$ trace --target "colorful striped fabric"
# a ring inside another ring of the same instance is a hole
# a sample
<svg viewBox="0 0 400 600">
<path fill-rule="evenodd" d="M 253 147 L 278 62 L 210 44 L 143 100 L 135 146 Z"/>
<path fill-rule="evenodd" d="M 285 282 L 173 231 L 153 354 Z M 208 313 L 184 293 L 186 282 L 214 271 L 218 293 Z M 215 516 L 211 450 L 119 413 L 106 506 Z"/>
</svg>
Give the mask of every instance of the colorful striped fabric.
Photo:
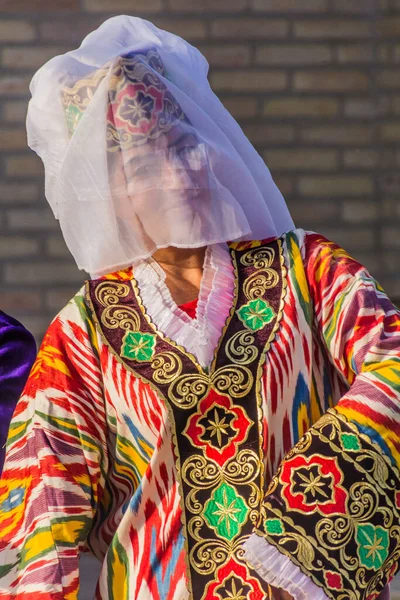
<svg viewBox="0 0 400 600">
<path fill-rule="evenodd" d="M 99 329 L 82 289 L 59 314 L 47 331 L 38 358 L 12 420 L 4 472 L 0 484 L 0 600 L 76 600 L 79 586 L 78 553 L 90 549 L 103 563 L 95 598 L 105 600 L 182 600 L 193 597 L 190 591 L 195 583 L 188 580 L 185 525 L 182 519 L 183 501 L 181 497 L 168 407 L 154 388 L 137 377 L 112 350 Z M 337 411 L 373 439 L 394 465 L 399 465 L 400 379 L 400 315 L 368 272 L 338 247 L 317 234 L 296 230 L 281 238 L 286 290 L 279 326 L 259 376 L 266 483 L 270 481 L 286 454 L 328 409 L 335 406 Z M 112 282 L 129 282 L 133 274 L 128 270 L 101 279 Z M 261 246 L 260 242 L 233 244 L 233 251 Z M 234 597 L 220 591 L 206 594 L 203 600 Z"/>
</svg>

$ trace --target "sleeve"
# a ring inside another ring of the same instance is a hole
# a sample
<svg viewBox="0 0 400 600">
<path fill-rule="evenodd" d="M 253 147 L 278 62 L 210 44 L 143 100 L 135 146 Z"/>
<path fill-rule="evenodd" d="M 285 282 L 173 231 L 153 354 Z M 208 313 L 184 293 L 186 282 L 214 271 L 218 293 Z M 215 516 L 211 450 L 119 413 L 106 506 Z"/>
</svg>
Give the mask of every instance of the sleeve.
<svg viewBox="0 0 400 600">
<path fill-rule="evenodd" d="M 22 396 L 17 405 L 10 427 L 3 476 L 0 482 L 0 600 L 76 600 L 79 588 L 79 554 L 83 549 L 103 488 L 103 474 L 106 469 L 105 415 L 101 377 L 95 334 L 84 314 L 83 300 L 79 309 L 73 300 L 53 322 L 47 332 Z"/>
<path fill-rule="evenodd" d="M 246 544 L 246 558 L 268 582 L 293 594 L 298 600 L 330 598 L 344 600 L 373 600 L 381 593 L 397 571 L 400 551 L 400 313 L 389 300 L 379 285 L 360 264 L 353 260 L 340 248 L 316 234 L 307 234 L 304 259 L 308 282 L 314 306 L 316 335 L 322 338 L 330 359 L 348 385 L 347 393 L 317 421 L 284 458 L 267 491 L 258 528 Z"/>
<path fill-rule="evenodd" d="M 19 322 L 0 311 L 0 474 L 4 460 L 4 449 L 10 421 L 18 399 L 22 391 L 35 358 L 36 352 L 36 345 L 33 337 Z"/>
</svg>

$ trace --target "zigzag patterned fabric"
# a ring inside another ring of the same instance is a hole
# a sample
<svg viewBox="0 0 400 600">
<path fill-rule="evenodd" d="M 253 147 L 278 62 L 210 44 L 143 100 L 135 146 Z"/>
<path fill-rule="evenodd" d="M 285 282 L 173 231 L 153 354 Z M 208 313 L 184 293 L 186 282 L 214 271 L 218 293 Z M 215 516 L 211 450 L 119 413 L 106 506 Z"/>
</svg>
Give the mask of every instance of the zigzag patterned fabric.
<svg viewBox="0 0 400 600">
<path fill-rule="evenodd" d="M 400 315 L 368 272 L 338 247 L 317 234 L 296 230 L 277 240 L 231 244 L 230 249 L 236 275 L 235 301 L 211 366 L 203 370 L 194 357 L 158 331 L 147 314 L 131 270 L 121 271 L 87 283 L 60 313 L 49 328 L 11 424 L 4 473 L 0 483 L 0 600 L 76 600 L 79 588 L 78 558 L 81 552 L 90 551 L 103 562 L 95 598 L 99 600 L 222 600 L 235 599 L 263 600 L 271 597 L 270 587 L 243 556 L 243 544 L 258 526 L 257 535 L 276 546 L 332 598 L 372 600 L 397 570 L 396 549 L 400 541 L 399 509 L 400 417 Z M 336 548 L 329 528 L 340 516 L 349 525 Z M 299 531 L 304 538 L 303 554 L 299 553 Z"/>
</svg>

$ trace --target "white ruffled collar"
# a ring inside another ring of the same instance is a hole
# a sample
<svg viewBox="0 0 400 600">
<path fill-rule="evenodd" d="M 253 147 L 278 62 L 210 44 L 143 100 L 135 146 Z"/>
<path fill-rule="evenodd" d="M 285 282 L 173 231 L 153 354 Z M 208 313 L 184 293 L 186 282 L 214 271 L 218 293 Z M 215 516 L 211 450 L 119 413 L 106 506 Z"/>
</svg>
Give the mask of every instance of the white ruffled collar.
<svg viewBox="0 0 400 600">
<path fill-rule="evenodd" d="M 193 354 L 203 368 L 209 367 L 212 361 L 214 353 L 220 338 L 233 301 L 234 293 L 234 270 L 227 244 L 216 244 L 208 247 L 205 255 L 204 268 L 199 294 L 196 318 L 192 320 L 184 311 L 180 309 L 174 301 L 165 282 L 165 273 L 154 259 L 146 259 L 134 268 L 134 275 L 140 292 L 141 298 L 147 313 L 157 328 L 166 336 Z"/>
</svg>

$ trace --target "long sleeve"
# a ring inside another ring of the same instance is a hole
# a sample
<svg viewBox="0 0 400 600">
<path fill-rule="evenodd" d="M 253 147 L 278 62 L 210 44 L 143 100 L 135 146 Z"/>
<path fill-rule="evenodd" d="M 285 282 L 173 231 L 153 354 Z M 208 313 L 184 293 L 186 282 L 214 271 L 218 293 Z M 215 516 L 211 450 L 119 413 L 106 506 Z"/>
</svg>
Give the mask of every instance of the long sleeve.
<svg viewBox="0 0 400 600">
<path fill-rule="evenodd" d="M 48 330 L 22 396 L 14 413 L 10 428 L 3 476 L 0 482 L 0 599 L 38 600 L 77 599 L 79 585 L 78 558 L 85 543 L 102 490 L 105 461 L 105 422 L 103 392 L 95 336 L 85 310 L 83 299 L 77 296 L 57 317 Z"/>
<path fill-rule="evenodd" d="M 400 314 L 366 270 L 334 244 L 315 234 L 306 237 L 303 259 L 314 308 L 316 334 L 323 340 L 328 356 L 347 384 L 349 389 L 333 409 L 329 409 L 310 429 L 284 458 L 267 491 L 259 526 L 247 544 L 248 558 L 269 583 L 273 583 L 274 575 L 262 556 L 269 556 L 271 547 L 282 554 L 287 567 L 289 561 L 296 566 L 295 573 L 305 576 L 316 592 L 312 597 L 325 597 L 356 600 L 374 599 L 397 572 L 400 546 Z M 299 598 L 313 595 L 299 594 Z"/>
<path fill-rule="evenodd" d="M 0 474 L 4 460 L 4 448 L 10 421 L 17 402 L 25 384 L 36 355 L 36 345 L 33 337 L 19 322 L 0 311 Z"/>
</svg>

